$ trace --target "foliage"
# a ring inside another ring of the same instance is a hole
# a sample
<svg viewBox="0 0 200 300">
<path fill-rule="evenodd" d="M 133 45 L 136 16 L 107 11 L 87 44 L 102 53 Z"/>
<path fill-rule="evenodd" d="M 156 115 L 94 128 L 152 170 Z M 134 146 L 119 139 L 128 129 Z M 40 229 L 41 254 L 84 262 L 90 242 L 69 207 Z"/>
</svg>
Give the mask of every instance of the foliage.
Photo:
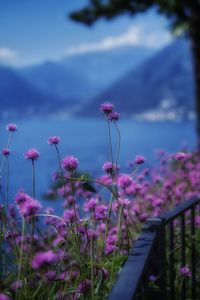
<svg viewBox="0 0 200 300">
<path fill-rule="evenodd" d="M 59 148 L 59 137 L 49 137 L 49 144 L 54 148 L 58 162 L 58 169 L 54 176 L 54 187 L 51 192 L 53 198 L 62 199 L 64 213 L 60 216 L 55 215 L 52 208 L 42 208 L 40 203 L 35 199 L 35 178 L 40 155 L 36 148 L 26 152 L 25 158 L 29 160 L 32 171 L 32 196 L 28 195 L 23 191 L 18 191 L 15 200 L 15 205 L 9 203 L 8 194 L 9 180 L 6 181 L 5 191 L 7 191 L 0 207 L 0 223 L 1 227 L 0 244 L 1 273 L 0 290 L 0 299 L 105 299 L 114 284 L 116 276 L 138 236 L 142 224 L 151 216 L 157 216 L 163 212 L 177 205 L 185 199 L 198 193 L 200 181 L 200 172 L 199 153 L 193 153 L 180 152 L 175 155 L 170 155 L 164 151 L 158 152 L 159 162 L 155 169 L 140 168 L 145 161 L 143 155 L 138 155 L 130 163 L 130 170 L 128 174 L 121 171 L 118 162 L 120 143 L 120 134 L 117 122 L 120 114 L 114 112 L 113 104 L 105 103 L 100 107 L 108 126 L 110 157 L 103 165 L 103 174 L 96 178 L 78 172 L 78 159 L 71 155 L 61 159 Z M 13 152 L 7 151 L 14 131 L 9 131 L 8 143 L 2 152 L 3 156 L 1 171 L 3 177 L 9 179 L 9 157 Z M 111 126 L 116 129 L 118 136 L 118 145 L 114 152 L 111 133 Z M 199 214 L 196 218 L 196 226 L 200 227 L 200 217 Z"/>
</svg>

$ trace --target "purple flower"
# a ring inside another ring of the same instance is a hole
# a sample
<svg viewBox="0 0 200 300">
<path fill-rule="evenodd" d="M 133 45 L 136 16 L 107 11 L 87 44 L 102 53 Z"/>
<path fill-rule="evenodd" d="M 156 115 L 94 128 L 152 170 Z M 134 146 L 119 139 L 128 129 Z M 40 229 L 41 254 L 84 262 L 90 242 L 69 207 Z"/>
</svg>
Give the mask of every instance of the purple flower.
<svg viewBox="0 0 200 300">
<path fill-rule="evenodd" d="M 113 162 L 106 161 L 103 165 L 102 169 L 104 169 L 102 170 L 109 174 L 111 174 L 115 172 L 119 169 L 119 166 L 117 166 L 114 164 L 111 163 Z"/>
<path fill-rule="evenodd" d="M 87 279 L 86 279 L 81 282 L 79 284 L 77 288 L 77 292 L 81 294 L 86 294 L 89 290 L 91 286 L 91 280 Z"/>
<path fill-rule="evenodd" d="M 15 200 L 18 206 L 19 205 L 20 205 L 27 201 L 29 201 L 27 200 L 31 197 L 28 195 L 23 191 L 19 191 L 17 195 L 15 196 Z"/>
<path fill-rule="evenodd" d="M 191 277 L 191 274 L 192 276 L 190 269 L 186 266 L 184 266 L 179 269 L 180 274 L 186 277 Z"/>
<path fill-rule="evenodd" d="M 10 149 L 6 148 L 2 149 L 2 155 L 6 156 L 7 157 L 10 153 Z"/>
<path fill-rule="evenodd" d="M 118 183 L 119 187 L 124 188 L 122 189 L 126 188 L 132 184 L 132 179 L 130 175 L 126 174 L 120 174 L 117 180 L 117 185 Z"/>
<path fill-rule="evenodd" d="M 20 212 L 21 216 L 25 218 L 33 216 L 38 213 L 41 207 L 42 207 L 40 203 L 36 200 L 32 199 L 34 198 L 29 197 L 29 200 L 24 203 L 20 208 Z"/>
<path fill-rule="evenodd" d="M 38 212 L 42 206 L 41 205 L 38 201 L 34 199 L 22 191 L 20 191 L 16 196 L 16 198 L 15 199 L 19 209 L 21 216 L 25 218 L 33 216 L 38 213 Z"/>
<path fill-rule="evenodd" d="M 175 154 L 175 159 L 179 160 L 180 161 L 181 161 L 187 158 L 187 154 L 183 152 L 179 152 Z"/>
<path fill-rule="evenodd" d="M 60 141 L 60 137 L 56 136 L 53 136 L 48 139 L 48 144 L 51 145 L 57 145 Z"/>
<path fill-rule="evenodd" d="M 103 205 L 99 205 L 95 207 L 95 219 L 98 220 L 102 220 L 106 217 L 107 207 L 108 206 L 106 206 L 102 204 Z"/>
<path fill-rule="evenodd" d="M 13 123 L 9 123 L 6 127 L 6 129 L 10 132 L 15 132 L 17 130 L 17 126 Z"/>
<path fill-rule="evenodd" d="M 134 159 L 135 164 L 139 165 L 144 163 L 145 161 L 145 160 L 144 156 L 140 155 L 136 155 L 135 160 Z"/>
<path fill-rule="evenodd" d="M 50 265 L 58 261 L 59 258 L 58 255 L 51 250 L 47 250 L 49 251 L 39 252 L 33 257 L 32 264 L 32 268 L 35 269 L 39 269 L 46 266 Z"/>
<path fill-rule="evenodd" d="M 21 280 L 16 280 L 18 281 L 14 281 L 11 285 L 11 289 L 15 291 L 21 288 L 22 288 L 23 284 Z"/>
<path fill-rule="evenodd" d="M 45 280 L 48 281 L 54 281 L 56 279 L 57 275 L 55 271 L 49 271 L 45 273 L 44 276 Z"/>
<path fill-rule="evenodd" d="M 109 102 L 104 102 L 106 103 L 102 103 L 100 107 L 100 111 L 105 114 L 107 115 L 113 111 L 114 107 L 114 105 L 113 104 Z"/>
<path fill-rule="evenodd" d="M 72 223 L 78 219 L 79 219 L 78 213 L 71 209 L 72 210 L 65 210 L 63 216 L 64 221 L 67 223 Z"/>
<path fill-rule="evenodd" d="M 0 300 L 10 300 L 10 297 L 3 293 L 0 293 Z"/>
<path fill-rule="evenodd" d="M 31 149 L 30 149 L 26 152 L 24 156 L 26 158 L 24 159 L 35 161 L 33 160 L 37 160 L 39 158 L 40 154 L 37 149 L 33 148 Z"/>
<path fill-rule="evenodd" d="M 119 113 L 115 111 L 110 111 L 112 112 L 108 113 L 108 119 L 111 121 L 118 121 L 120 116 Z"/>
<path fill-rule="evenodd" d="M 149 277 L 149 281 L 154 282 L 155 282 L 157 278 L 156 277 L 155 275 L 150 275 Z"/>
<path fill-rule="evenodd" d="M 90 198 L 87 202 L 84 203 L 84 210 L 87 211 L 93 211 L 98 204 L 98 199 L 94 198 Z"/>
<path fill-rule="evenodd" d="M 78 164 L 79 162 L 77 158 L 71 155 L 72 156 L 69 156 L 65 157 L 62 161 L 62 165 L 65 170 L 71 172 L 75 171 L 78 166 Z"/>
</svg>

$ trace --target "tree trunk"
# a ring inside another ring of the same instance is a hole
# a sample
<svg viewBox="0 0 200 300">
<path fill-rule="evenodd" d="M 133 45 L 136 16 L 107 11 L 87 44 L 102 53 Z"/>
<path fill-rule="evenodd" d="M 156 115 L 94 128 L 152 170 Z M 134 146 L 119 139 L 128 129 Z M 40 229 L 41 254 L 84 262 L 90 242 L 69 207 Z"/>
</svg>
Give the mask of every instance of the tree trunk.
<svg viewBox="0 0 200 300">
<path fill-rule="evenodd" d="M 189 33 L 191 42 L 191 46 L 193 55 L 194 69 L 195 80 L 196 86 L 195 84 L 196 100 L 196 117 L 197 137 L 197 148 L 199 152 L 200 150 L 200 7 L 199 5 L 199 9 L 192 13 L 192 16 L 190 22 L 190 28 Z"/>
</svg>

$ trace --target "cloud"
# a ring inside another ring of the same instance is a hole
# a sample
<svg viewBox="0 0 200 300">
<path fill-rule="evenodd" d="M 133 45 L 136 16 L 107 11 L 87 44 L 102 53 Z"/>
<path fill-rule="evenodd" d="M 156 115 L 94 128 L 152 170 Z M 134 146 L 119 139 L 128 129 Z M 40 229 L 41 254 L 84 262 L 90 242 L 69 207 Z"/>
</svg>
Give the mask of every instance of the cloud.
<svg viewBox="0 0 200 300">
<path fill-rule="evenodd" d="M 0 61 L 2 61 L 13 60 L 17 58 L 17 53 L 16 51 L 9 48 L 0 48 Z"/>
<path fill-rule="evenodd" d="M 128 30 L 121 34 L 117 36 L 109 36 L 97 42 L 93 43 L 87 43 L 79 45 L 79 46 L 67 49 L 66 54 L 68 56 L 87 53 L 90 52 L 102 51 L 106 51 L 117 48 L 125 46 L 142 46 L 152 48 L 160 48 L 164 46 L 170 42 L 172 38 L 169 32 L 165 31 L 156 31 L 148 32 L 148 29 L 141 26 L 133 26 L 128 28 Z"/>
</svg>

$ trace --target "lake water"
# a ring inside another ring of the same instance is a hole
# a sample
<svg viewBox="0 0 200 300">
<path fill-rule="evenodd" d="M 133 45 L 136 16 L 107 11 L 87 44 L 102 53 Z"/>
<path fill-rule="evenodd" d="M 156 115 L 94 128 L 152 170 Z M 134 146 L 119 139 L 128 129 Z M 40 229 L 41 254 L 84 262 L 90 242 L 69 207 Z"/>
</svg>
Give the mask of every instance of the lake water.
<svg viewBox="0 0 200 300">
<path fill-rule="evenodd" d="M 41 154 L 40 158 L 36 163 L 37 197 L 40 198 L 41 194 L 47 190 L 49 185 L 52 181 L 52 173 L 57 170 L 57 159 L 55 149 L 47 144 L 47 138 L 53 135 L 57 135 L 61 137 L 61 141 L 59 146 L 62 157 L 72 154 L 79 158 L 80 165 L 80 169 L 100 174 L 102 173 L 101 167 L 105 160 L 109 160 L 108 137 L 106 124 L 103 119 L 93 120 L 95 119 L 77 119 L 59 120 L 48 118 L 34 118 L 30 119 L 17 120 L 18 130 L 14 135 L 10 147 L 12 151 L 10 159 L 10 183 L 11 187 L 10 192 L 10 198 L 12 199 L 16 191 L 21 188 L 25 188 L 26 192 L 31 194 L 31 163 L 22 158 L 25 151 L 32 147 L 37 148 Z M 183 122 L 179 123 L 161 122 L 138 122 L 130 120 L 120 120 L 118 125 L 122 136 L 120 156 L 119 162 L 122 169 L 126 167 L 128 161 L 134 158 L 136 154 L 143 154 L 147 159 L 147 165 L 153 165 L 155 162 L 155 149 L 164 149 L 170 152 L 175 152 L 180 150 L 183 144 L 187 144 L 190 150 L 194 148 L 196 140 L 194 122 Z M 4 129 L 4 124 L 0 125 L 0 142 L 1 148 L 5 146 L 7 133 Z M 116 138 L 116 134 L 113 130 L 113 137 Z"/>
</svg>

